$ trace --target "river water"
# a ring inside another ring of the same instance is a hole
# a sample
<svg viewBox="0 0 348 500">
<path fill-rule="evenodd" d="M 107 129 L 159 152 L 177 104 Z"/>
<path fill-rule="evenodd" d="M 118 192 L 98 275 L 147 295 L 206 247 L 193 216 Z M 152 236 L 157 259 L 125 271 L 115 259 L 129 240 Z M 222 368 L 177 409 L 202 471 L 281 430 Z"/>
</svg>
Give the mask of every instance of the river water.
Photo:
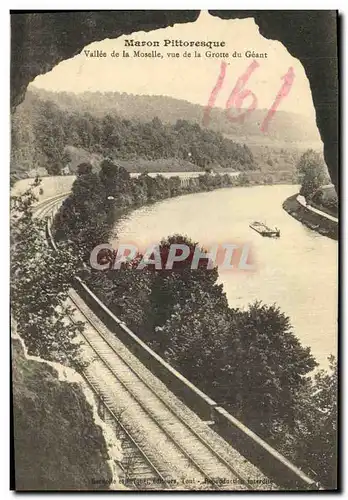
<svg viewBox="0 0 348 500">
<path fill-rule="evenodd" d="M 336 355 L 337 343 L 337 298 L 338 246 L 336 242 L 309 229 L 293 218 L 282 209 L 284 199 L 298 191 L 298 186 L 292 185 L 266 186 L 228 188 L 205 193 L 192 194 L 166 200 L 135 210 L 117 224 L 118 243 L 134 243 L 142 247 L 158 242 L 163 238 L 175 233 L 185 234 L 207 248 L 215 243 L 248 244 L 252 250 L 253 261 L 256 267 L 255 271 L 221 271 L 219 279 L 223 284 L 230 306 L 243 308 L 257 299 L 267 304 L 276 303 L 290 318 L 294 331 L 303 345 L 310 346 L 313 354 L 323 368 L 328 367 L 327 356 L 332 353 Z M 249 223 L 255 220 L 264 221 L 272 226 L 277 226 L 281 231 L 281 237 L 277 239 L 264 238 L 250 228 Z M 112 244 L 117 247 L 116 241 Z"/>
</svg>

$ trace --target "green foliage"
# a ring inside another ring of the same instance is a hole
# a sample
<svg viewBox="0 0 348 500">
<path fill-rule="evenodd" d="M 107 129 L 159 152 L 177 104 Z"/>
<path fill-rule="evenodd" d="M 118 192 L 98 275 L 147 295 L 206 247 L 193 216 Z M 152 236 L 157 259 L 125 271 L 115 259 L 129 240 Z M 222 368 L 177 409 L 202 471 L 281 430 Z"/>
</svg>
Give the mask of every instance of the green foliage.
<svg viewBox="0 0 348 500">
<path fill-rule="evenodd" d="M 160 328 L 168 321 L 175 310 L 183 308 L 188 304 L 201 302 L 202 296 L 207 296 L 215 307 L 217 314 L 227 308 L 227 300 L 221 284 L 217 285 L 218 273 L 217 268 L 207 269 L 207 261 L 202 260 L 197 269 L 191 269 L 191 261 L 195 247 L 199 245 L 186 237 L 176 234 L 161 241 L 159 247 L 163 261 L 166 262 L 170 244 L 186 244 L 190 249 L 190 257 L 181 263 L 173 266 L 173 270 L 166 270 L 164 264 L 162 270 L 152 270 L 153 276 L 149 301 L 150 306 L 147 317 L 146 329 L 151 345 L 163 355 L 168 346 L 171 346 L 171 338 Z"/>
<path fill-rule="evenodd" d="M 290 433 L 288 428 L 282 428 L 283 439 L 278 443 L 282 452 L 318 481 L 325 489 L 337 489 L 337 460 L 338 456 L 337 431 L 337 416 L 338 379 L 337 360 L 331 355 L 329 359 L 329 371 L 323 370 L 317 371 L 312 379 L 307 379 L 306 384 L 302 386 L 297 395 L 295 410 L 296 419 L 295 424 L 292 428 Z"/>
<path fill-rule="evenodd" d="M 164 325 L 162 330 L 170 340 L 169 358 L 192 382 L 196 383 L 214 398 L 228 407 L 230 411 L 263 437 L 270 438 L 280 422 L 292 425 L 294 418 L 295 397 L 305 380 L 305 376 L 317 365 L 308 348 L 303 348 L 291 329 L 289 320 L 276 306 L 267 306 L 260 303 L 252 304 L 246 311 L 238 310 L 219 310 L 209 294 L 203 295 L 193 302 L 186 302 L 183 316 L 177 313 Z M 195 357 L 195 363 L 191 367 L 191 361 L 187 362 L 187 355 Z M 203 368 L 205 377 L 200 374 Z M 207 370 L 212 376 L 207 376 Z"/>
<path fill-rule="evenodd" d="M 92 166 L 85 163 L 79 166 L 78 170 L 79 174 L 72 187 L 72 192 L 70 196 L 64 200 L 62 206 L 55 217 L 54 224 L 54 232 L 55 238 L 59 241 L 67 240 L 73 243 L 75 253 L 79 255 L 82 259 L 88 259 L 91 251 L 96 245 L 108 241 L 112 227 L 110 219 L 110 203 L 105 187 L 98 174 L 92 172 Z"/>
<path fill-rule="evenodd" d="M 244 172 L 240 174 L 238 178 L 238 185 L 241 186 L 246 186 L 250 185 L 250 177 Z"/>
<path fill-rule="evenodd" d="M 78 349 L 78 344 L 73 343 L 77 332 L 81 329 L 81 323 L 73 324 L 66 321 L 67 314 L 71 313 L 71 309 L 64 303 L 73 278 L 80 266 L 79 258 L 71 252 L 67 244 L 63 244 L 58 254 L 47 245 L 45 237 L 45 222 L 33 217 L 32 206 L 35 199 L 31 188 L 19 196 L 11 197 L 11 311 L 29 353 L 53 360 L 75 362 Z M 36 179 L 34 186 L 40 184 Z"/>
<path fill-rule="evenodd" d="M 321 155 L 313 150 L 307 150 L 301 157 L 297 166 L 301 188 L 300 192 L 308 201 L 318 188 L 329 182 L 329 178 L 326 166 Z"/>
<path fill-rule="evenodd" d="M 12 122 L 12 170 L 31 169 L 33 165 L 44 167 L 49 174 L 57 176 L 69 161 L 64 148 L 69 145 L 78 148 L 82 148 L 92 153 L 114 156 L 124 160 L 140 158 L 150 160 L 166 159 L 171 158 L 187 161 L 203 169 L 213 165 L 234 170 L 255 169 L 253 156 L 249 148 L 225 137 L 221 133 L 201 128 L 199 124 L 179 119 L 174 124 L 163 123 L 156 115 L 150 122 L 129 121 L 114 113 L 97 116 L 86 111 L 62 110 L 60 106 L 50 100 L 43 100 L 34 94 L 29 97 L 31 110 L 19 110 Z M 32 161 L 27 164 L 26 155 L 28 148 Z"/>
</svg>

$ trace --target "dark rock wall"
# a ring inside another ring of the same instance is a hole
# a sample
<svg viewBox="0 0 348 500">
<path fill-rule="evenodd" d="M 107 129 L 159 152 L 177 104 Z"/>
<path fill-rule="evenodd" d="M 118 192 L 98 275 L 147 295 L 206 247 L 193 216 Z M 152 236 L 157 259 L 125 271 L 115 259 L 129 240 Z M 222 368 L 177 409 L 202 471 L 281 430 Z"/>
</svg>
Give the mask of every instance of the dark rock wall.
<svg viewBox="0 0 348 500">
<path fill-rule="evenodd" d="M 107 38 L 114 38 L 137 31 L 149 31 L 173 25 L 177 23 L 194 22 L 199 15 L 199 11 L 113 11 L 11 13 L 11 106 L 12 110 L 23 100 L 27 86 L 38 74 L 46 73 L 61 61 L 72 57 L 80 52 L 87 44 Z M 336 11 L 210 11 L 211 14 L 226 19 L 253 17 L 264 37 L 282 42 L 293 56 L 299 59 L 303 65 L 310 83 L 318 128 L 324 144 L 324 153 L 333 184 L 338 188 L 338 83 L 337 38 L 336 30 L 337 16 Z"/>
<path fill-rule="evenodd" d="M 96 425 L 91 407 L 78 384 L 59 380 L 55 369 L 47 364 L 26 358 L 21 343 L 16 339 L 12 339 L 11 351 L 12 357 L 13 444 L 15 468 L 15 473 L 12 479 L 16 483 L 12 485 L 17 491 L 108 490 L 113 477 L 107 460 L 109 459 L 105 439 L 100 427 Z M 103 480 L 107 483 L 93 483 L 93 479 Z"/>
</svg>

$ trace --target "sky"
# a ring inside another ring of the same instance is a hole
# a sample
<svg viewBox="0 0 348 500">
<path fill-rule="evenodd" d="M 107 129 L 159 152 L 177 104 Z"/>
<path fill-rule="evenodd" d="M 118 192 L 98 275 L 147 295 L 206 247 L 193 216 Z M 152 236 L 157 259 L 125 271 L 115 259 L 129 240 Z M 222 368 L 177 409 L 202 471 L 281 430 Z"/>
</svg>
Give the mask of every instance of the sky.
<svg viewBox="0 0 348 500">
<path fill-rule="evenodd" d="M 293 84 L 288 95 L 281 102 L 277 110 L 292 111 L 316 119 L 308 80 L 301 63 L 289 54 L 281 42 L 266 39 L 259 34 L 259 29 L 252 18 L 237 20 L 222 20 L 203 11 L 194 23 L 180 24 L 149 32 L 138 32 L 115 39 L 108 39 L 88 45 L 76 56 L 59 64 L 48 73 L 37 77 L 31 85 L 51 91 L 64 91 L 80 93 L 86 91 L 114 91 L 142 95 L 165 95 L 199 104 L 206 105 L 219 76 L 221 61 L 227 62 L 226 76 L 214 105 L 225 109 L 227 100 L 239 77 L 244 74 L 253 59 L 244 56 L 246 50 L 269 54 L 267 58 L 256 59 L 259 65 L 251 75 L 245 87 L 255 93 L 258 108 L 270 108 L 284 82 L 282 78 L 292 66 L 294 73 Z M 231 54 L 235 51 L 242 53 L 242 58 L 206 57 L 207 47 L 191 48 L 163 48 L 162 41 L 166 39 L 179 39 L 191 41 L 224 41 L 226 45 L 222 48 L 213 48 L 210 52 L 227 52 Z M 163 58 L 114 58 L 110 55 L 113 50 L 122 53 L 123 48 L 133 55 L 134 49 L 149 52 L 156 50 L 162 53 Z M 144 41 L 160 41 L 160 47 L 125 47 L 125 39 Z M 87 58 L 83 51 L 87 50 L 104 50 L 108 55 L 104 58 Z M 195 49 L 202 54 L 202 58 L 188 58 L 182 56 L 185 51 L 194 52 Z M 168 57 L 167 52 L 178 52 L 182 57 L 173 59 Z M 243 107 L 248 107 L 252 100 L 251 96 L 243 102 Z"/>
</svg>

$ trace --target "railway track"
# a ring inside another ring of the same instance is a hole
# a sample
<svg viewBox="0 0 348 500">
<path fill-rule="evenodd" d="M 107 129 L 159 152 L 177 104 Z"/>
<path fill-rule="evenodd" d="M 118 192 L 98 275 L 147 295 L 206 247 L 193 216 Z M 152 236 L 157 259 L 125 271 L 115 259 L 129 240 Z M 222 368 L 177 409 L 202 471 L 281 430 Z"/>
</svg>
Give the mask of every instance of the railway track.
<svg viewBox="0 0 348 500">
<path fill-rule="evenodd" d="M 128 486 L 140 490 L 214 490 L 243 491 L 256 489 L 250 481 L 266 479 L 264 475 L 224 441 L 190 410 L 180 411 L 181 402 L 164 387 L 167 392 L 166 398 L 158 389 L 157 382 L 153 385 L 150 379 L 154 377 L 107 328 L 79 296 L 75 290 L 70 290 L 69 298 L 75 310 L 70 321 L 83 321 L 86 326 L 82 333 L 83 343 L 83 360 L 87 363 L 83 375 L 91 388 L 104 406 L 109 419 L 113 421 L 123 442 L 124 454 L 133 460 L 126 474 Z M 67 196 L 64 194 L 47 200 L 40 205 L 35 212 L 36 217 L 45 218 Z M 269 483 L 257 489 L 272 489 Z"/>
<path fill-rule="evenodd" d="M 120 418 L 119 411 L 115 412 L 110 405 L 103 397 L 94 381 L 85 373 L 83 373 L 84 378 L 103 406 L 106 411 L 103 419 L 112 423 L 116 430 L 117 439 L 121 442 L 124 459 L 120 465 L 123 475 L 122 481 L 125 485 L 137 488 L 140 479 L 143 485 L 151 485 L 152 490 L 162 489 L 169 486 L 166 482 L 164 478 L 150 459 L 138 444 L 122 423 Z M 160 481 L 156 482 L 157 477 Z"/>
<path fill-rule="evenodd" d="M 161 486 L 176 489 L 250 490 L 254 489 L 247 476 L 236 470 L 234 461 L 235 457 L 219 451 L 216 443 L 210 441 L 195 429 L 195 422 L 190 423 L 175 411 L 175 399 L 171 405 L 151 385 L 139 370 L 132 365 L 132 356 L 129 352 L 125 355 L 126 349 L 118 350 L 112 335 L 82 300 L 75 291 L 71 291 L 70 298 L 77 309 L 77 316 L 74 320 L 83 320 L 87 325 L 82 335 L 88 347 L 86 356 L 89 362 L 86 372 L 91 383 L 98 387 L 99 393 L 109 408 L 114 412 L 122 414 L 121 419 L 125 428 L 131 435 L 138 448 L 141 449 L 148 462 L 163 482 Z M 261 473 L 254 470 L 260 480 Z M 210 428 L 208 434 L 213 432 Z"/>
<path fill-rule="evenodd" d="M 67 196 L 68 196 L 69 192 L 66 192 L 66 193 L 55 196 L 48 199 L 42 202 L 37 203 L 33 208 L 33 213 L 34 217 L 39 218 L 44 218 L 52 213 L 54 209 L 60 205 Z"/>
</svg>

